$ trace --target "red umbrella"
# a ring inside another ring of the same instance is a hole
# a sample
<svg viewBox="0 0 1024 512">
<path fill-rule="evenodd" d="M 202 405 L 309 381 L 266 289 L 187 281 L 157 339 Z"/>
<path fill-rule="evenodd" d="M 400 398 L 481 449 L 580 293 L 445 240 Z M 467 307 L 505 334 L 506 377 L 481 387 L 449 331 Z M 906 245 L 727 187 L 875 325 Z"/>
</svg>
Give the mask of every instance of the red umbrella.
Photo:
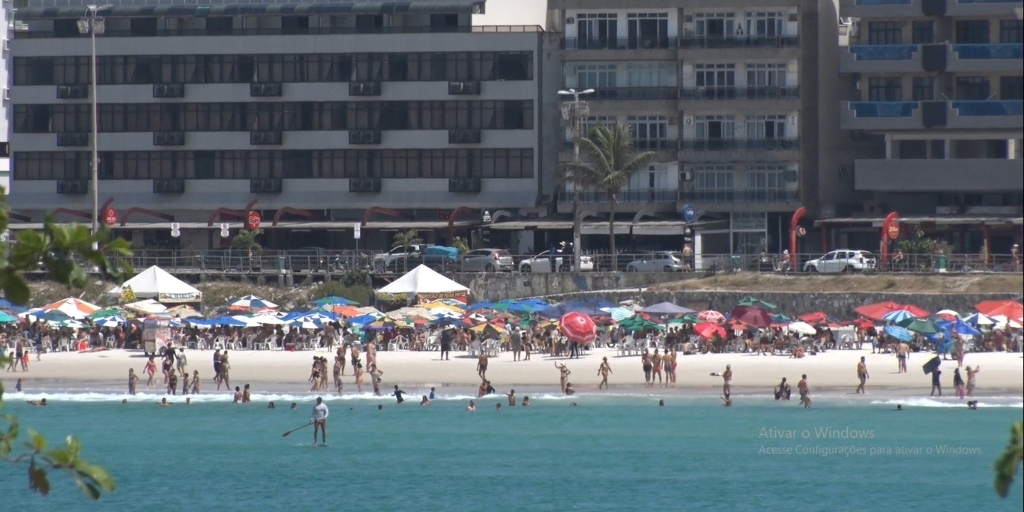
<svg viewBox="0 0 1024 512">
<path fill-rule="evenodd" d="M 858 328 L 863 329 L 868 329 L 876 326 L 872 321 L 864 319 L 859 319 L 854 321 L 854 325 Z"/>
<path fill-rule="evenodd" d="M 716 335 L 722 338 L 726 337 L 727 334 L 725 330 L 722 326 L 713 323 L 704 322 L 695 325 L 694 330 L 697 334 L 707 339 L 711 339 Z"/>
<path fill-rule="evenodd" d="M 721 323 L 725 321 L 725 317 L 719 312 L 712 310 L 705 310 L 697 314 L 697 318 L 705 322 L 717 323 Z"/>
<path fill-rule="evenodd" d="M 732 319 L 754 327 L 763 328 L 770 326 L 772 322 L 772 315 L 764 310 L 756 307 L 740 306 L 733 309 L 731 312 Z"/>
<path fill-rule="evenodd" d="M 855 312 L 869 319 L 881 322 L 884 321 L 884 316 L 891 311 L 903 309 L 920 318 L 928 316 L 931 313 L 913 305 L 905 304 L 901 304 L 891 301 L 885 301 L 877 303 L 861 306 L 855 309 Z"/>
<path fill-rule="evenodd" d="M 569 340 L 582 344 L 591 343 L 596 339 L 597 329 L 593 320 L 588 315 L 578 312 L 569 312 L 562 316 L 559 322 L 559 331 L 563 333 Z"/>
<path fill-rule="evenodd" d="M 824 322 L 828 320 L 828 315 L 821 311 L 814 312 L 801 315 L 799 315 L 798 319 L 812 325 L 817 323 Z"/>
<path fill-rule="evenodd" d="M 1019 320 L 1024 314 L 1024 306 L 1020 302 L 1009 300 L 991 300 L 978 303 L 974 308 L 988 317 L 1002 315 L 1010 319 L 1014 319 Z"/>
</svg>

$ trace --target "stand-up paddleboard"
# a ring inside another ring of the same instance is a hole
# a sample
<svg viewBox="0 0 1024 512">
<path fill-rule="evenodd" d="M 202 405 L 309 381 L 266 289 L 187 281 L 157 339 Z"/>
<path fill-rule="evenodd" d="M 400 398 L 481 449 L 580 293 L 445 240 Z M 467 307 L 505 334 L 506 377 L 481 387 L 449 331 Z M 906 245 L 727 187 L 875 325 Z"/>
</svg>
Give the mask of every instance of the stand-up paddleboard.
<svg viewBox="0 0 1024 512">
<path fill-rule="evenodd" d="M 931 359 L 922 366 L 922 368 L 925 374 L 931 373 L 937 369 L 940 366 L 941 362 L 940 358 L 937 356 Z"/>
</svg>

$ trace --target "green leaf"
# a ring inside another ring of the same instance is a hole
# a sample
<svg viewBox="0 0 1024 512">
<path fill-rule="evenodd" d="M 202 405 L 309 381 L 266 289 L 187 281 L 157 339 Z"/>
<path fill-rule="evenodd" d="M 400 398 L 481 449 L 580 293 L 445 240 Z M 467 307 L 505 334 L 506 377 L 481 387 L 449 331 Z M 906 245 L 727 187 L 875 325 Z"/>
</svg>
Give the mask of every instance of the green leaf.
<svg viewBox="0 0 1024 512">
<path fill-rule="evenodd" d="M 29 485 L 31 490 L 45 496 L 49 494 L 50 490 L 50 485 L 46 470 L 38 466 L 33 459 L 28 468 Z"/>
<path fill-rule="evenodd" d="M 95 501 L 99 499 L 101 495 L 99 489 L 93 484 L 80 480 L 76 480 L 76 485 L 91 499 Z"/>
<path fill-rule="evenodd" d="M 28 432 L 32 440 L 29 446 L 36 452 L 41 452 L 45 449 L 46 445 L 46 441 L 44 437 L 40 435 L 37 431 L 30 429 L 29 428 Z"/>
<path fill-rule="evenodd" d="M 1017 422 L 1011 426 L 1011 436 L 1010 441 L 1004 452 L 997 460 L 995 464 L 996 477 L 994 485 L 997 492 L 1001 497 L 1005 498 L 1008 494 L 1024 455 L 1024 422 Z"/>
<path fill-rule="evenodd" d="M 31 294 L 30 290 L 26 281 L 22 275 L 11 268 L 7 268 L 0 272 L 0 287 L 10 302 L 17 304 L 28 304 Z"/>
<path fill-rule="evenodd" d="M 81 445 L 79 440 L 73 435 L 69 435 L 66 439 L 67 445 L 67 451 L 69 457 L 72 463 L 79 458 L 81 451 Z"/>
<path fill-rule="evenodd" d="M 66 449 L 56 449 L 45 453 L 45 457 L 50 461 L 51 465 L 57 468 L 66 468 L 72 466 L 73 460 L 69 453 Z"/>
<path fill-rule="evenodd" d="M 83 476 L 91 480 L 102 489 L 108 492 L 114 491 L 116 485 L 114 480 L 105 469 L 99 466 L 89 464 L 82 462 L 77 465 L 78 472 Z"/>
</svg>

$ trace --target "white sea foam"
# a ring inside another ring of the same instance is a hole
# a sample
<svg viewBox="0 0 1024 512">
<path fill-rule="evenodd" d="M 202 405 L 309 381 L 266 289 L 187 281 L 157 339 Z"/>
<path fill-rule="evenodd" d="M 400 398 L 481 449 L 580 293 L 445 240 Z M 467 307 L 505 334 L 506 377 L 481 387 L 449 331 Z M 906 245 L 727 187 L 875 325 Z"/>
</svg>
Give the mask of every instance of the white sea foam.
<svg viewBox="0 0 1024 512">
<path fill-rule="evenodd" d="M 11 402 L 39 400 L 45 398 L 49 402 L 119 402 L 123 400 L 130 402 L 157 402 L 166 397 L 169 402 L 178 403 L 184 402 L 187 398 L 191 398 L 192 403 L 231 403 L 234 395 L 225 393 L 188 395 L 170 395 L 154 393 L 140 393 L 136 395 L 113 393 L 86 392 L 78 393 L 32 393 L 16 392 L 4 394 L 4 400 Z M 293 402 L 309 402 L 320 396 L 327 402 L 339 402 L 363 400 L 393 400 L 393 396 L 387 394 L 380 396 L 367 392 L 362 393 L 330 394 L 307 393 L 303 394 L 252 394 L 251 398 L 253 403 L 266 403 L 272 401 L 280 407 Z M 437 395 L 433 401 L 458 401 L 479 400 L 480 396 L 456 394 L 454 395 Z M 571 397 L 547 394 L 529 394 L 531 400 L 563 400 Z M 419 393 L 406 393 L 406 402 L 418 401 L 420 395 L 428 395 L 429 392 Z M 504 395 L 489 395 L 483 398 L 504 398 Z"/>
<path fill-rule="evenodd" d="M 880 405 L 902 405 L 906 407 L 937 408 L 966 408 L 966 400 L 947 401 L 931 398 L 907 398 L 905 399 L 896 399 L 872 401 L 871 404 Z M 978 408 L 1024 408 L 1024 402 L 1020 402 L 1020 397 L 985 397 L 981 398 L 972 398 L 972 400 L 978 400 Z"/>
</svg>

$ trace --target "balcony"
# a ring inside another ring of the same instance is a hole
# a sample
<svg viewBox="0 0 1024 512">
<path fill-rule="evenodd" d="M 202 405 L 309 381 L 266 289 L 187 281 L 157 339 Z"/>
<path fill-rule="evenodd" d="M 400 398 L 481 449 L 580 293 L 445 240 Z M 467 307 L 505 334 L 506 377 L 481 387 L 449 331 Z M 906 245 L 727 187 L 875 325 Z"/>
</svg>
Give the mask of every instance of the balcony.
<svg viewBox="0 0 1024 512">
<path fill-rule="evenodd" d="M 866 18 L 913 18 L 922 16 L 922 0 L 840 0 L 840 13 L 841 17 Z M 936 0 L 940 3 L 946 0 Z"/>
<path fill-rule="evenodd" d="M 311 35 L 355 35 L 378 34 L 418 34 L 441 33 L 528 33 L 543 32 L 542 27 L 533 25 L 499 26 L 471 26 L 439 27 L 428 25 L 373 27 L 314 27 L 304 28 L 299 32 L 284 28 L 256 28 L 160 29 L 151 35 L 143 36 L 130 30 L 114 30 L 107 28 L 102 37 L 177 37 L 222 36 Z M 13 32 L 16 39 L 30 38 L 68 38 L 56 35 L 55 31 L 19 30 Z M 83 37 L 88 38 L 88 35 L 75 34 L 72 38 Z"/>
<path fill-rule="evenodd" d="M 848 102 L 841 112 L 840 127 L 846 130 L 871 130 L 875 131 L 898 130 L 913 130 L 925 128 L 940 127 L 951 129 L 1007 129 L 1020 130 L 1024 125 L 1024 100 L 980 100 L 976 101 L 870 102 Z"/>
<path fill-rule="evenodd" d="M 1024 44 L 956 44 L 948 46 L 947 71 L 954 72 L 971 72 L 992 73 L 996 72 L 1021 73 L 1024 68 Z"/>
<path fill-rule="evenodd" d="M 799 138 L 781 138 L 747 139 L 740 138 L 724 139 L 707 138 L 709 139 L 680 139 L 680 149 L 686 151 L 721 151 L 744 150 L 761 150 L 776 151 L 795 150 L 799 149 Z"/>
<path fill-rule="evenodd" d="M 845 50 L 841 47 L 839 55 L 839 68 L 841 73 L 853 73 L 916 72 L 921 71 L 922 67 L 921 53 L 919 45 L 850 45 Z"/>
<path fill-rule="evenodd" d="M 1021 130 L 1024 126 L 1024 100 L 985 100 L 981 101 L 950 101 L 946 127 L 950 129 L 1002 129 Z M 1019 174 L 1017 187 L 1020 187 Z"/>
<path fill-rule="evenodd" d="M 799 191 L 775 189 L 768 190 L 764 189 L 751 190 L 741 189 L 731 189 L 727 190 L 714 189 L 710 190 L 696 190 L 679 192 L 679 201 L 706 203 L 728 203 L 741 202 L 764 203 L 795 202 L 799 201 Z"/>
<path fill-rule="evenodd" d="M 679 38 L 679 48 L 691 49 L 737 48 L 754 47 L 767 48 L 774 47 L 799 47 L 799 36 L 734 36 L 730 37 L 720 36 L 699 36 L 697 37 Z"/>
<path fill-rule="evenodd" d="M 897 102 L 846 102 L 841 111 L 840 124 L 842 129 L 847 130 L 909 130 L 922 128 L 920 102 Z"/>
<path fill-rule="evenodd" d="M 769 86 L 771 87 L 699 87 L 685 88 L 681 90 L 681 98 L 685 100 L 732 100 L 737 99 L 748 100 L 781 99 L 797 99 L 799 95 L 799 88 L 795 86 L 789 87 Z"/>
<path fill-rule="evenodd" d="M 1013 18 L 1018 16 L 1014 9 L 1020 9 L 1020 0 L 944 0 L 945 4 L 945 15 L 953 17 L 969 16 L 974 17 L 1008 17 Z"/>
<path fill-rule="evenodd" d="M 622 38 L 587 39 L 573 38 L 564 38 L 562 42 L 563 49 L 568 50 L 640 50 L 663 49 L 677 49 L 677 37 L 658 37 L 648 38 L 642 37 Z"/>
<path fill-rule="evenodd" d="M 895 160 L 875 159 L 855 160 L 854 168 L 855 189 L 865 191 L 898 192 L 978 192 L 1020 190 L 1021 184 L 1021 164 L 1019 160 L 999 159 L 983 159 L 915 160 L 903 159 Z"/>
<path fill-rule="evenodd" d="M 659 212 L 677 212 L 678 193 L 677 189 L 623 189 L 616 194 L 617 205 L 616 210 L 620 212 L 634 212 L 644 210 Z M 590 210 L 605 212 L 610 209 L 611 199 L 610 195 L 604 192 L 586 191 L 580 191 L 580 201 Z M 571 213 L 574 198 L 572 191 L 562 191 L 557 194 L 558 211 L 564 213 Z"/>
<path fill-rule="evenodd" d="M 678 91 L 676 87 L 672 86 L 670 87 L 626 87 L 604 88 L 595 88 L 594 93 L 584 96 L 588 100 L 676 100 L 678 96 Z M 563 95 L 559 97 L 563 101 L 572 101 L 573 97 L 569 95 Z"/>
</svg>

